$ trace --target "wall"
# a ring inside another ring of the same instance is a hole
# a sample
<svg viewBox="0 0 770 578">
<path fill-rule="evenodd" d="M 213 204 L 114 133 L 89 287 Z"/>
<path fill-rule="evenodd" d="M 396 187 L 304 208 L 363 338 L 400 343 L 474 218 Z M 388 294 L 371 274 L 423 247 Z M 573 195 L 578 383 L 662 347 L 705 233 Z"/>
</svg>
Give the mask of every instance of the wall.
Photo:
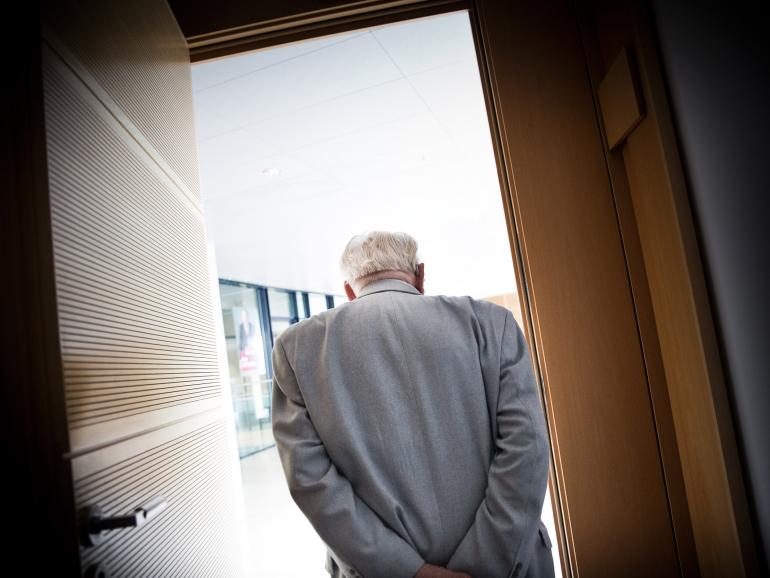
<svg viewBox="0 0 770 578">
<path fill-rule="evenodd" d="M 653 5 L 661 56 L 696 221 L 698 227 L 721 345 L 749 494 L 758 532 L 758 545 L 767 571 L 770 548 L 770 414 L 770 366 L 767 331 L 770 321 L 766 299 L 770 289 L 768 282 L 767 186 L 763 177 L 767 159 L 766 136 L 770 131 L 767 104 L 770 100 L 767 52 L 760 49 L 761 35 L 758 3 L 739 2 L 720 6 L 701 5 L 695 10 L 685 2 L 655 1 Z"/>
</svg>

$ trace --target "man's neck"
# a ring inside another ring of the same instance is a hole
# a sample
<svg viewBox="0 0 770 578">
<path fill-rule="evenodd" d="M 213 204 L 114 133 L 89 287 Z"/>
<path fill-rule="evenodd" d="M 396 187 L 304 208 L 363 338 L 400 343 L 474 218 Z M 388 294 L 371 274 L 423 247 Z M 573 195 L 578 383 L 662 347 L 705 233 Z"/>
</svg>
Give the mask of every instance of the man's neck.
<svg viewBox="0 0 770 578">
<path fill-rule="evenodd" d="M 356 284 L 357 286 L 357 292 L 359 292 L 371 282 L 383 279 L 395 279 L 403 281 L 413 286 L 416 286 L 416 278 L 414 274 L 410 274 L 399 270 L 387 270 L 385 271 L 379 271 L 358 279 Z"/>
</svg>

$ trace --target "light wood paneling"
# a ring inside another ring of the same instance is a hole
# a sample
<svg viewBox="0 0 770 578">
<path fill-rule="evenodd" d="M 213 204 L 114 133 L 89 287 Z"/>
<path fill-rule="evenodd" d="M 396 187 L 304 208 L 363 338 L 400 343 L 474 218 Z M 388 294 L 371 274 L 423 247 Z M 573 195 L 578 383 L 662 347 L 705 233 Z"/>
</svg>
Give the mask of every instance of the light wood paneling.
<svg viewBox="0 0 770 578">
<path fill-rule="evenodd" d="M 361 0 L 350 2 L 342 0 L 303 0 L 291 3 L 276 1 L 255 3 L 232 0 L 220 3 L 215 14 L 210 14 L 200 8 L 198 4 L 189 0 L 172 0 L 170 4 L 179 17 L 190 47 L 190 55 L 193 62 L 205 61 L 285 43 L 362 28 L 376 24 L 380 25 L 454 10 L 471 8 L 472 0 Z"/>
<path fill-rule="evenodd" d="M 494 103 L 501 126 L 505 166 L 518 228 L 532 312 L 533 334 L 545 386 L 550 426 L 566 526 L 571 572 L 586 576 L 678 576 L 679 569 L 645 369 L 623 247 L 602 149 L 602 143 L 573 12 L 567 3 L 511 3 L 479 2 L 482 30 L 493 85 Z"/>
<path fill-rule="evenodd" d="M 593 24 L 600 52 L 593 66 L 603 68 L 624 44 L 632 46 L 639 67 L 641 86 L 647 110 L 646 116 L 628 136 L 613 158 L 614 180 L 626 183 L 638 231 L 668 394 L 697 559 L 698 569 L 690 567 L 688 573 L 714 577 L 758 575 L 757 562 L 745 493 L 712 317 L 681 164 L 650 24 L 645 13 L 630 2 L 593 2 L 592 8 Z M 671 439 L 661 441 L 669 446 Z"/>
<path fill-rule="evenodd" d="M 644 110 L 635 66 L 632 53 L 628 47 L 624 47 L 614 60 L 601 81 L 596 91 L 600 106 L 608 147 L 612 149 L 619 145 L 643 118 Z"/>
<path fill-rule="evenodd" d="M 675 433 L 670 401 L 647 277 L 637 225 L 620 149 L 611 152 L 605 140 L 605 153 L 621 230 L 639 328 L 659 443 L 681 571 L 683 576 L 698 576 L 698 565 L 680 459 Z M 580 29 L 586 53 L 589 75 L 595 88 L 604 76 L 606 69 L 594 30 L 589 6 L 584 6 L 580 13 Z"/>
</svg>

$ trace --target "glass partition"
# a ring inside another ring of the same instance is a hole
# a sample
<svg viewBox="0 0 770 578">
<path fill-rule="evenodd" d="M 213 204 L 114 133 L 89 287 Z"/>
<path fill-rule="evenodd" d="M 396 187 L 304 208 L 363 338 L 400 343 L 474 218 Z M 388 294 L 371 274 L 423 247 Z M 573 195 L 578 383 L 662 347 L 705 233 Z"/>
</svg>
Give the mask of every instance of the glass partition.
<svg viewBox="0 0 770 578">
<path fill-rule="evenodd" d="M 219 282 L 232 399 L 240 457 L 244 457 L 274 444 L 270 417 L 272 376 L 271 369 L 267 361 L 265 344 L 269 342 L 261 322 L 259 293 L 256 288 L 246 285 Z"/>
<path fill-rule="evenodd" d="M 244 457 L 274 445 L 271 424 L 272 366 L 271 357 L 274 340 L 290 325 L 346 301 L 344 297 L 261 286 L 221 279 L 220 284 L 221 303 L 233 404 L 240 457 Z"/>
</svg>

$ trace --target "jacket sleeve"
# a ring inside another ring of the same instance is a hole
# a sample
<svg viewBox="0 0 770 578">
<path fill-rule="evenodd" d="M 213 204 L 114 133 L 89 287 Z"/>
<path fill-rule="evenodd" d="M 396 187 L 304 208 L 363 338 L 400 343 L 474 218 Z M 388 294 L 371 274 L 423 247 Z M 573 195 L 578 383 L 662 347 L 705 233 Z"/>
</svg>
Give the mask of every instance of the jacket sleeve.
<svg viewBox="0 0 770 578">
<path fill-rule="evenodd" d="M 412 578 L 425 561 L 412 546 L 385 524 L 371 508 L 356 495 L 350 482 L 336 468 L 317 433 L 304 402 L 293 370 L 279 338 L 273 350 L 272 427 L 277 448 L 292 498 L 331 551 L 364 578 Z"/>
<path fill-rule="evenodd" d="M 522 331 L 509 310 L 505 318 L 500 355 L 500 377 L 496 412 L 497 426 L 496 452 L 491 463 L 485 495 L 477 510 L 474 521 L 447 564 L 447 569 L 467 572 L 475 578 L 506 578 L 525 575 L 533 552 L 546 489 L 549 463 L 548 437 L 538 387 L 532 369 L 529 350 Z"/>
</svg>

